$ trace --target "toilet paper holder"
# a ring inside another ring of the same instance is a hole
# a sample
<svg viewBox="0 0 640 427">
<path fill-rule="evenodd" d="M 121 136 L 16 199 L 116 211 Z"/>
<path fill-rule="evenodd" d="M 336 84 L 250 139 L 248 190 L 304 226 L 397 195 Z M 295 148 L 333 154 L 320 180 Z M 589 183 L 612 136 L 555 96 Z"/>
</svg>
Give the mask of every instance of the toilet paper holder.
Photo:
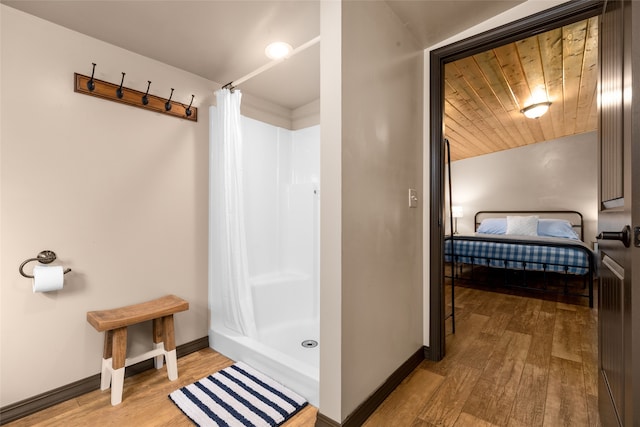
<svg viewBox="0 0 640 427">
<path fill-rule="evenodd" d="M 19 270 L 20 274 L 26 278 L 33 278 L 35 276 L 26 274 L 23 269 L 26 264 L 32 261 L 37 261 L 43 264 L 49 264 L 56 260 L 56 254 L 52 251 L 48 250 L 44 250 L 39 253 L 36 258 L 31 258 L 26 260 L 20 265 Z M 68 268 L 64 270 L 64 274 L 69 273 L 72 269 Z"/>
</svg>

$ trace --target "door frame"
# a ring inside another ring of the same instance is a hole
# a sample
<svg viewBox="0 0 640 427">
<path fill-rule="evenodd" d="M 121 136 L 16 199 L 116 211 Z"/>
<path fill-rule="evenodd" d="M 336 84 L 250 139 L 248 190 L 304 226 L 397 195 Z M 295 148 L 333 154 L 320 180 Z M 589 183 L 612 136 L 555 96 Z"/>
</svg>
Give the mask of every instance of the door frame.
<svg viewBox="0 0 640 427">
<path fill-rule="evenodd" d="M 429 290 L 430 300 L 429 331 L 429 348 L 426 354 L 429 359 L 436 361 L 441 360 L 445 354 L 444 262 L 443 262 L 445 202 L 444 197 L 444 116 L 444 67 L 447 63 L 506 44 L 601 14 L 606 0 L 577 0 L 568 2 L 532 15 L 435 50 L 430 53 L 430 129 L 429 133 L 430 167 L 430 208 L 429 231 L 430 235 Z"/>
</svg>

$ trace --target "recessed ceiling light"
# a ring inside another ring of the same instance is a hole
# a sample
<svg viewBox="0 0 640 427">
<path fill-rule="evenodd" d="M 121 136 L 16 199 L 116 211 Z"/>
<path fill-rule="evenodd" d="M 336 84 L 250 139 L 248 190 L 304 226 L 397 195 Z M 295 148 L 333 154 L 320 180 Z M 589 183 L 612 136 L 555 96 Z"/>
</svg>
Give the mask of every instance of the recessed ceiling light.
<svg viewBox="0 0 640 427">
<path fill-rule="evenodd" d="M 283 42 L 275 42 L 268 45 L 265 49 L 265 53 L 267 57 L 274 60 L 279 59 L 286 58 L 292 51 L 292 46 L 287 43 Z"/>
<path fill-rule="evenodd" d="M 536 119 L 540 117 L 546 113 L 552 103 L 547 101 L 548 102 L 543 102 L 530 105 L 520 111 L 528 118 Z"/>
</svg>

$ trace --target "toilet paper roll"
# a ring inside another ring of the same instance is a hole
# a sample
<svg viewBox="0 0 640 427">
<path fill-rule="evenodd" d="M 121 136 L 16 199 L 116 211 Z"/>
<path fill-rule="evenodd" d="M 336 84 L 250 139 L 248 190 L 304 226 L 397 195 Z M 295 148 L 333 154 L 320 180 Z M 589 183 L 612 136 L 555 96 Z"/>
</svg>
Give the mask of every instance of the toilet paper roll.
<svg viewBox="0 0 640 427">
<path fill-rule="evenodd" d="M 64 281 L 64 274 L 62 266 L 51 266 L 35 265 L 33 271 L 33 292 L 48 292 L 62 289 Z"/>
</svg>

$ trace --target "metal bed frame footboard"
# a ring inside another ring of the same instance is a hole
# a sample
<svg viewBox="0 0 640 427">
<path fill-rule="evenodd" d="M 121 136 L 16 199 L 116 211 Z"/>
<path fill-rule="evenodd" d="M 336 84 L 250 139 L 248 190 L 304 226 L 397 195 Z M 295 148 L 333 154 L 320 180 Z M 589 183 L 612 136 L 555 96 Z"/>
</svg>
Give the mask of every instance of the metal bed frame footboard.
<svg viewBox="0 0 640 427">
<path fill-rule="evenodd" d="M 565 244 L 558 242 L 551 242 L 524 240 L 502 240 L 497 238 L 473 236 L 462 236 L 456 235 L 452 240 L 450 236 L 445 237 L 445 261 L 451 263 L 451 272 L 457 280 L 467 280 L 479 283 L 483 282 L 475 277 L 474 270 L 478 267 L 487 267 L 496 270 L 503 270 L 503 287 L 524 289 L 532 291 L 558 293 L 555 289 L 547 289 L 549 282 L 548 274 L 564 276 L 564 294 L 589 298 L 589 307 L 593 308 L 593 285 L 595 270 L 595 262 L 593 252 L 585 246 L 572 244 Z M 455 242 L 469 240 L 514 245 L 537 246 L 544 246 L 583 251 L 588 261 L 588 266 L 581 264 L 544 262 L 519 259 L 510 259 L 506 257 L 474 256 L 455 253 Z M 570 293 L 568 283 L 569 277 L 579 277 L 583 277 L 583 287 L 588 289 L 587 294 L 581 293 Z M 527 272 L 543 272 L 543 289 L 527 285 Z M 509 272 L 522 272 L 520 284 L 509 283 Z M 462 276 L 462 265 L 471 265 L 470 277 Z M 569 273 L 570 269 L 588 270 L 583 274 Z M 564 272 L 557 272 L 558 267 Z M 460 272 L 455 268 L 460 266 Z M 448 279 L 452 276 L 445 275 Z"/>
</svg>

